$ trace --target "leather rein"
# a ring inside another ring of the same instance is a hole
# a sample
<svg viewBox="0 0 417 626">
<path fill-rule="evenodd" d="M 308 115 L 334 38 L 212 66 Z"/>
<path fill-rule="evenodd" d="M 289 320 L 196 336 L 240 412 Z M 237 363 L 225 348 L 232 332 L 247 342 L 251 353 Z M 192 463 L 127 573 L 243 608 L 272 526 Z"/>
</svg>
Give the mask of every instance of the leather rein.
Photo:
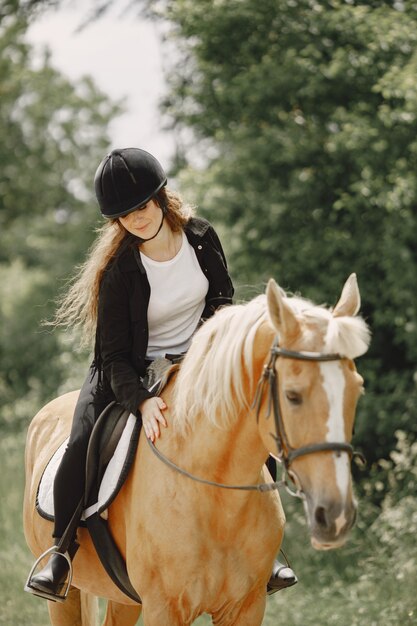
<svg viewBox="0 0 417 626">
<path fill-rule="evenodd" d="M 298 360 L 318 362 L 326 362 L 340 360 L 346 358 L 337 353 L 326 353 L 289 350 L 279 347 L 277 337 L 271 347 L 269 360 L 264 368 L 257 385 L 251 409 L 256 409 L 256 416 L 258 421 L 266 384 L 268 387 L 268 401 L 266 419 L 270 416 L 272 407 L 274 418 L 276 434 L 270 433 L 277 445 L 278 452 L 277 459 L 282 463 L 283 471 L 283 478 L 279 481 L 249 485 L 230 485 L 207 480 L 196 476 L 181 468 L 162 453 L 150 439 L 146 438 L 154 454 L 166 465 L 180 474 L 200 483 L 225 489 L 265 492 L 276 490 L 283 485 L 289 493 L 294 496 L 304 498 L 304 494 L 300 487 L 296 484 L 293 477 L 289 472 L 291 463 L 298 457 L 316 453 L 332 451 L 337 453 L 346 452 L 350 458 L 357 456 L 362 457 L 361 453 L 355 452 L 351 444 L 344 442 L 322 442 L 294 448 L 290 444 L 285 429 L 280 404 L 278 390 L 278 377 L 275 366 L 278 357 Z M 292 491 L 289 481 L 296 487 L 296 491 Z"/>
</svg>

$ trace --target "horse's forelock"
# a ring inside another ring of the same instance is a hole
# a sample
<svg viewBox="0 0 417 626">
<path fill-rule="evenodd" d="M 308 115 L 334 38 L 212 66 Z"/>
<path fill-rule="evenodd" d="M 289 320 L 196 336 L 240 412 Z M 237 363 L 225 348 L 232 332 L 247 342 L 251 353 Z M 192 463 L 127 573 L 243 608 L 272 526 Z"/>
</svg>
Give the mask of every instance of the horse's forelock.
<svg viewBox="0 0 417 626">
<path fill-rule="evenodd" d="M 366 352 L 370 343 L 370 331 L 367 325 L 363 319 L 359 317 L 342 316 L 330 319 L 327 329 L 325 344 L 326 351 L 331 352 L 336 352 L 350 359 L 354 359 L 360 356 Z"/>
<path fill-rule="evenodd" d="M 333 317 L 332 310 L 322 306 L 318 306 L 307 300 L 300 298 L 288 298 L 287 301 L 300 318 L 310 322 L 324 333 L 324 344 L 322 349 L 326 352 L 334 353 L 338 353 L 350 359 L 354 359 L 360 356 L 366 352 L 370 343 L 370 331 L 365 321 L 359 316 L 349 316 Z"/>
</svg>

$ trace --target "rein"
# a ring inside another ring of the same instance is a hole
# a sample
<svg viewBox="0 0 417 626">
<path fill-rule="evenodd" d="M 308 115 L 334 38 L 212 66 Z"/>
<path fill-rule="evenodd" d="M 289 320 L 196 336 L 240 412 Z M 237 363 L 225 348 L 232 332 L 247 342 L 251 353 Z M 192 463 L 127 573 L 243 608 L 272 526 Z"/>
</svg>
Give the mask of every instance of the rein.
<svg viewBox="0 0 417 626">
<path fill-rule="evenodd" d="M 281 481 L 251 485 L 230 485 L 207 480 L 196 476 L 181 468 L 159 451 L 151 440 L 146 438 L 152 451 L 156 457 L 169 467 L 184 476 L 203 484 L 225 489 L 265 492 L 276 490 L 283 485 L 290 494 L 297 497 L 304 498 L 304 493 L 296 484 L 289 471 L 291 463 L 298 457 L 316 453 L 330 451 L 338 453 L 347 452 L 351 460 L 355 455 L 363 458 L 361 453 L 355 452 L 351 444 L 344 442 L 322 442 L 294 448 L 290 444 L 285 429 L 279 400 L 278 387 L 278 376 L 275 368 L 275 364 L 278 357 L 307 361 L 324 362 L 342 360 L 344 357 L 337 353 L 324 353 L 303 351 L 297 352 L 278 347 L 278 339 L 276 338 L 271 348 L 269 361 L 264 368 L 257 385 L 251 409 L 256 409 L 256 416 L 258 420 L 266 383 L 268 386 L 268 405 L 266 419 L 270 416 L 272 407 L 277 435 L 270 433 L 277 445 L 278 451 L 277 459 L 283 464 L 283 477 Z M 295 485 L 297 490 L 293 491 L 289 485 L 288 480 Z"/>
<path fill-rule="evenodd" d="M 252 485 L 228 485 L 223 483 L 219 483 L 198 477 L 181 468 L 159 451 L 150 439 L 146 438 L 149 444 L 151 449 L 158 458 L 169 467 L 173 469 L 182 475 L 200 483 L 225 489 L 241 490 L 250 491 L 267 492 L 275 490 L 283 483 L 279 482 L 263 483 Z"/>
</svg>

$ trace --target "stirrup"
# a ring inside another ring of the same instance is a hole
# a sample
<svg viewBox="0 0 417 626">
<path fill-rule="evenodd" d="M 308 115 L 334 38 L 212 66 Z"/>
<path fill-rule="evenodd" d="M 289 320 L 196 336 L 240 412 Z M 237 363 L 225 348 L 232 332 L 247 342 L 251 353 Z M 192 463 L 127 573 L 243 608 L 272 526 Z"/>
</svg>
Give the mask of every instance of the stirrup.
<svg viewBox="0 0 417 626">
<path fill-rule="evenodd" d="M 51 601 L 63 603 L 67 598 L 71 584 L 73 575 L 73 569 L 71 559 L 68 553 L 68 551 L 64 553 L 59 551 L 57 546 L 53 546 L 47 550 L 39 556 L 39 557 L 35 562 L 29 574 L 28 578 L 24 587 L 24 591 Z M 65 558 L 69 566 L 69 571 L 66 584 L 64 582 L 64 587 L 62 592 L 57 594 L 48 593 L 31 586 L 31 581 L 34 573 L 39 564 L 47 556 L 55 553 L 58 554 L 64 558 Z"/>
</svg>

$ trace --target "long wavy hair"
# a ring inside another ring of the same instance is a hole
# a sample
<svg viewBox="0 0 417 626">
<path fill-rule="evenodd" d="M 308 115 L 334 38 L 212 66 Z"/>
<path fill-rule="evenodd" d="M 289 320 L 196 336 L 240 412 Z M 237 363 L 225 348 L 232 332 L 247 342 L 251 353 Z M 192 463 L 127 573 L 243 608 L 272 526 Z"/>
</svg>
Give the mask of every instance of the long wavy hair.
<svg viewBox="0 0 417 626">
<path fill-rule="evenodd" d="M 118 219 L 110 219 L 97 231 L 98 235 L 91 247 L 83 264 L 77 267 L 74 276 L 69 280 L 63 293 L 57 300 L 57 308 L 53 319 L 45 322 L 47 326 L 71 328 L 80 331 L 80 347 L 87 347 L 92 345 L 95 336 L 97 317 L 99 290 L 104 271 L 109 264 L 116 256 L 125 240 L 130 234 L 123 226 Z M 165 218 L 172 231 L 177 232 L 181 230 L 192 216 L 194 212 L 192 207 L 184 204 L 182 198 L 176 193 L 165 187 L 157 193 L 156 199 L 160 207 L 166 207 Z"/>
</svg>

